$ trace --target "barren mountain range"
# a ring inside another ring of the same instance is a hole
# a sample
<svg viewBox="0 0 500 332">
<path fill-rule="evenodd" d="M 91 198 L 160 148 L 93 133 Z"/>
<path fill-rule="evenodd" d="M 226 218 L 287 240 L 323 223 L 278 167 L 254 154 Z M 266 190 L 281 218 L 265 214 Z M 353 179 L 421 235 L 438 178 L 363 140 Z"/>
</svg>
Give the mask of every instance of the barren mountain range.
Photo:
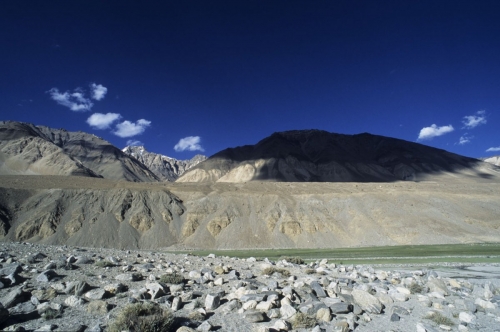
<svg viewBox="0 0 500 332">
<path fill-rule="evenodd" d="M 224 150 L 199 163 L 174 182 L 158 182 L 159 177 L 136 157 L 141 148 L 129 148 L 130 156 L 101 139 L 85 133 L 73 133 L 20 123 L 3 122 L 0 126 L 0 234 L 4 241 L 23 241 L 84 246 L 128 248 L 154 248 L 165 247 L 188 248 L 307 248 L 379 245 L 479 242 L 500 240 L 500 167 L 419 144 L 370 134 L 340 135 L 317 130 L 276 133 L 254 145 Z"/>
<path fill-rule="evenodd" d="M 187 170 L 201 162 L 207 159 L 204 155 L 196 155 L 189 160 L 180 160 L 159 154 L 148 152 L 144 146 L 127 146 L 121 151 L 137 159 L 156 175 L 161 181 L 174 181 Z"/>
<path fill-rule="evenodd" d="M 462 156 L 420 144 L 382 136 L 368 134 L 350 135 L 334 134 L 319 130 L 277 132 L 254 145 L 226 149 L 210 157 L 207 161 L 192 168 L 179 179 L 180 182 L 243 182 L 255 180 L 297 182 L 381 182 L 407 180 L 422 180 L 447 172 L 473 171 L 479 176 L 488 176 L 489 172 L 479 160 Z"/>
</svg>

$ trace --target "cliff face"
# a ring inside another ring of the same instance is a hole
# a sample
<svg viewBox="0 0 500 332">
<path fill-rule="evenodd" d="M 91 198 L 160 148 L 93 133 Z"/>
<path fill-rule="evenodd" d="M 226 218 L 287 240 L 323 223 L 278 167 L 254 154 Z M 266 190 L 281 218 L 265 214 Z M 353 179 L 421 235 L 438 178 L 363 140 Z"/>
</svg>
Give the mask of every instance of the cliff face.
<svg viewBox="0 0 500 332">
<path fill-rule="evenodd" d="M 137 182 L 145 182 L 158 181 L 159 179 L 141 163 L 126 154 L 106 141 L 94 135 L 82 132 L 69 132 L 63 129 L 56 129 L 19 122 L 1 121 L 0 126 L 0 175 L 16 174 L 21 175 L 55 175 L 99 177 L 116 180 L 123 180 Z"/>
<path fill-rule="evenodd" d="M 484 173 L 488 174 L 492 172 L 489 166 L 479 160 L 462 156 L 420 144 L 392 138 L 368 134 L 350 135 L 335 134 L 317 130 L 278 132 L 253 145 L 231 148 L 221 151 L 191 169 L 179 178 L 178 182 L 235 182 L 260 181 L 311 182 L 389 182 L 403 180 L 421 180 L 444 173 L 467 172 L 479 177 Z"/>
<path fill-rule="evenodd" d="M 142 146 L 127 146 L 122 151 L 128 155 L 133 157 L 142 163 L 158 177 L 161 181 L 174 181 L 185 172 L 199 163 L 207 159 L 204 155 L 197 155 L 189 160 L 180 160 L 159 154 L 149 152 Z"/>
</svg>

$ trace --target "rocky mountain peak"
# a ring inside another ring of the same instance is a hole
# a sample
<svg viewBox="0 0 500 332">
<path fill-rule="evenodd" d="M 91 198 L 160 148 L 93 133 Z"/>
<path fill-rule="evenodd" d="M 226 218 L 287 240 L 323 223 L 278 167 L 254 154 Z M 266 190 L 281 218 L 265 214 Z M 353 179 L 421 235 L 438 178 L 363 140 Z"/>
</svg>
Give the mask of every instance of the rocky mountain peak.
<svg viewBox="0 0 500 332">
<path fill-rule="evenodd" d="M 299 182 L 389 182 L 403 180 L 420 180 L 443 174 L 465 171 L 480 177 L 489 172 L 488 166 L 476 159 L 458 155 L 439 149 L 408 141 L 366 133 L 351 135 L 332 133 L 321 130 L 290 130 L 292 131 L 277 132 L 263 139 L 256 144 L 226 149 L 215 154 L 206 161 L 191 169 L 178 180 L 182 182 L 240 182 L 269 180 L 274 181 Z"/>
<path fill-rule="evenodd" d="M 188 160 L 179 160 L 163 155 L 147 151 L 144 146 L 128 146 L 121 150 L 128 155 L 133 157 L 142 163 L 152 171 L 160 180 L 167 181 L 174 181 L 186 171 L 201 162 L 207 159 L 207 157 L 202 155 L 196 155 L 192 158 Z"/>
<path fill-rule="evenodd" d="M 114 180 L 123 180 L 137 182 L 145 182 L 158 181 L 157 177 L 142 164 L 121 151 L 110 143 L 98 136 L 80 131 L 72 132 L 62 129 L 57 129 L 20 122 L 10 121 L 0 121 L 0 174 L 1 175 L 70 175 L 96 177 L 101 177 Z"/>
</svg>

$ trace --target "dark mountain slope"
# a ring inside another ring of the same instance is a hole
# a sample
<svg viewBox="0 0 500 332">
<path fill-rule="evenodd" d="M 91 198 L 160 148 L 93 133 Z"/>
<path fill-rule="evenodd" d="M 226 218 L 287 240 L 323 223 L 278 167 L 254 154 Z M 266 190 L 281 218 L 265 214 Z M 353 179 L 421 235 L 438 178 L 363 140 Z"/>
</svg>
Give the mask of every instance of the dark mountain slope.
<svg viewBox="0 0 500 332">
<path fill-rule="evenodd" d="M 428 176 L 461 171 L 469 172 L 471 176 L 487 177 L 494 176 L 495 171 L 490 167 L 479 160 L 462 156 L 420 144 L 392 138 L 365 133 L 356 135 L 336 134 L 318 130 L 300 130 L 275 133 L 254 145 L 226 149 L 217 153 L 184 174 L 178 182 L 244 182 L 254 180 L 262 180 L 300 182 L 369 182 L 407 180 L 419 180 Z"/>
<path fill-rule="evenodd" d="M 21 175 L 72 175 L 96 177 L 103 177 L 108 179 L 141 182 L 159 181 L 157 177 L 141 163 L 123 152 L 106 141 L 94 135 L 82 132 L 70 132 L 63 129 L 54 129 L 43 126 L 36 126 L 31 124 L 11 121 L 2 121 L 0 125 L 0 175 L 4 174 Z"/>
</svg>

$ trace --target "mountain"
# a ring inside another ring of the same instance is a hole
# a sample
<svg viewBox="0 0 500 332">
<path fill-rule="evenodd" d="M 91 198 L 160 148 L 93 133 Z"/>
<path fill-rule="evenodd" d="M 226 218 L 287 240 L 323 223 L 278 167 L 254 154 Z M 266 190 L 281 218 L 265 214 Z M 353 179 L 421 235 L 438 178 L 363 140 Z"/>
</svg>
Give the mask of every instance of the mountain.
<svg viewBox="0 0 500 332">
<path fill-rule="evenodd" d="M 88 247 L 100 247 L 158 249 L 174 246 L 179 249 L 192 248 L 244 249 L 249 248 L 332 248 L 358 246 L 371 246 L 495 242 L 500 242 L 500 207 L 498 203 L 500 178 L 475 178 L 456 174 L 452 181 L 406 181 L 382 183 L 325 183 L 254 181 L 243 183 L 188 183 L 173 182 L 139 183 L 92 178 L 60 176 L 0 176 L 0 241 L 16 241 Z"/>
<path fill-rule="evenodd" d="M 159 154 L 149 152 L 142 146 L 127 146 L 122 151 L 128 155 L 133 157 L 142 163 L 158 177 L 161 181 L 174 181 L 187 170 L 201 162 L 207 159 L 207 157 L 202 155 L 195 155 L 191 160 L 180 160 Z"/>
<path fill-rule="evenodd" d="M 337 134 L 319 130 L 295 130 L 275 133 L 254 145 L 226 149 L 217 153 L 188 171 L 179 178 L 177 182 L 228 182 L 267 181 L 302 182 L 389 182 L 403 180 L 423 180 L 439 175 L 461 172 L 469 176 L 488 177 L 498 174 L 490 165 L 475 159 L 462 156 L 413 142 L 365 133 L 356 135 Z"/>
<path fill-rule="evenodd" d="M 487 162 L 497 166 L 500 166 L 500 156 L 494 156 L 486 158 L 480 158 L 485 162 Z"/>
<path fill-rule="evenodd" d="M 0 121 L 0 175 L 59 175 L 74 176 L 101 177 L 108 179 L 138 182 L 144 182 L 159 181 L 158 177 L 149 170 L 141 163 L 123 152 L 108 142 L 94 135 L 82 132 L 70 132 L 63 129 L 55 129 L 43 126 L 37 126 L 32 124 L 12 121 Z"/>
<path fill-rule="evenodd" d="M 341 135 L 315 130 L 276 133 L 254 145 L 227 149 L 196 165 L 174 182 L 161 182 L 144 164 L 96 136 L 80 132 L 75 133 L 17 122 L 1 122 L 0 130 L 0 241 L 17 241 L 76 246 L 127 248 L 213 248 L 226 249 L 259 248 L 329 248 L 338 247 L 493 242 L 500 242 L 500 206 L 497 199 L 500 194 L 500 167 L 419 144 L 371 134 Z M 131 148 L 130 153 L 146 155 L 145 149 Z M 198 182 L 185 184 L 185 179 Z"/>
</svg>

